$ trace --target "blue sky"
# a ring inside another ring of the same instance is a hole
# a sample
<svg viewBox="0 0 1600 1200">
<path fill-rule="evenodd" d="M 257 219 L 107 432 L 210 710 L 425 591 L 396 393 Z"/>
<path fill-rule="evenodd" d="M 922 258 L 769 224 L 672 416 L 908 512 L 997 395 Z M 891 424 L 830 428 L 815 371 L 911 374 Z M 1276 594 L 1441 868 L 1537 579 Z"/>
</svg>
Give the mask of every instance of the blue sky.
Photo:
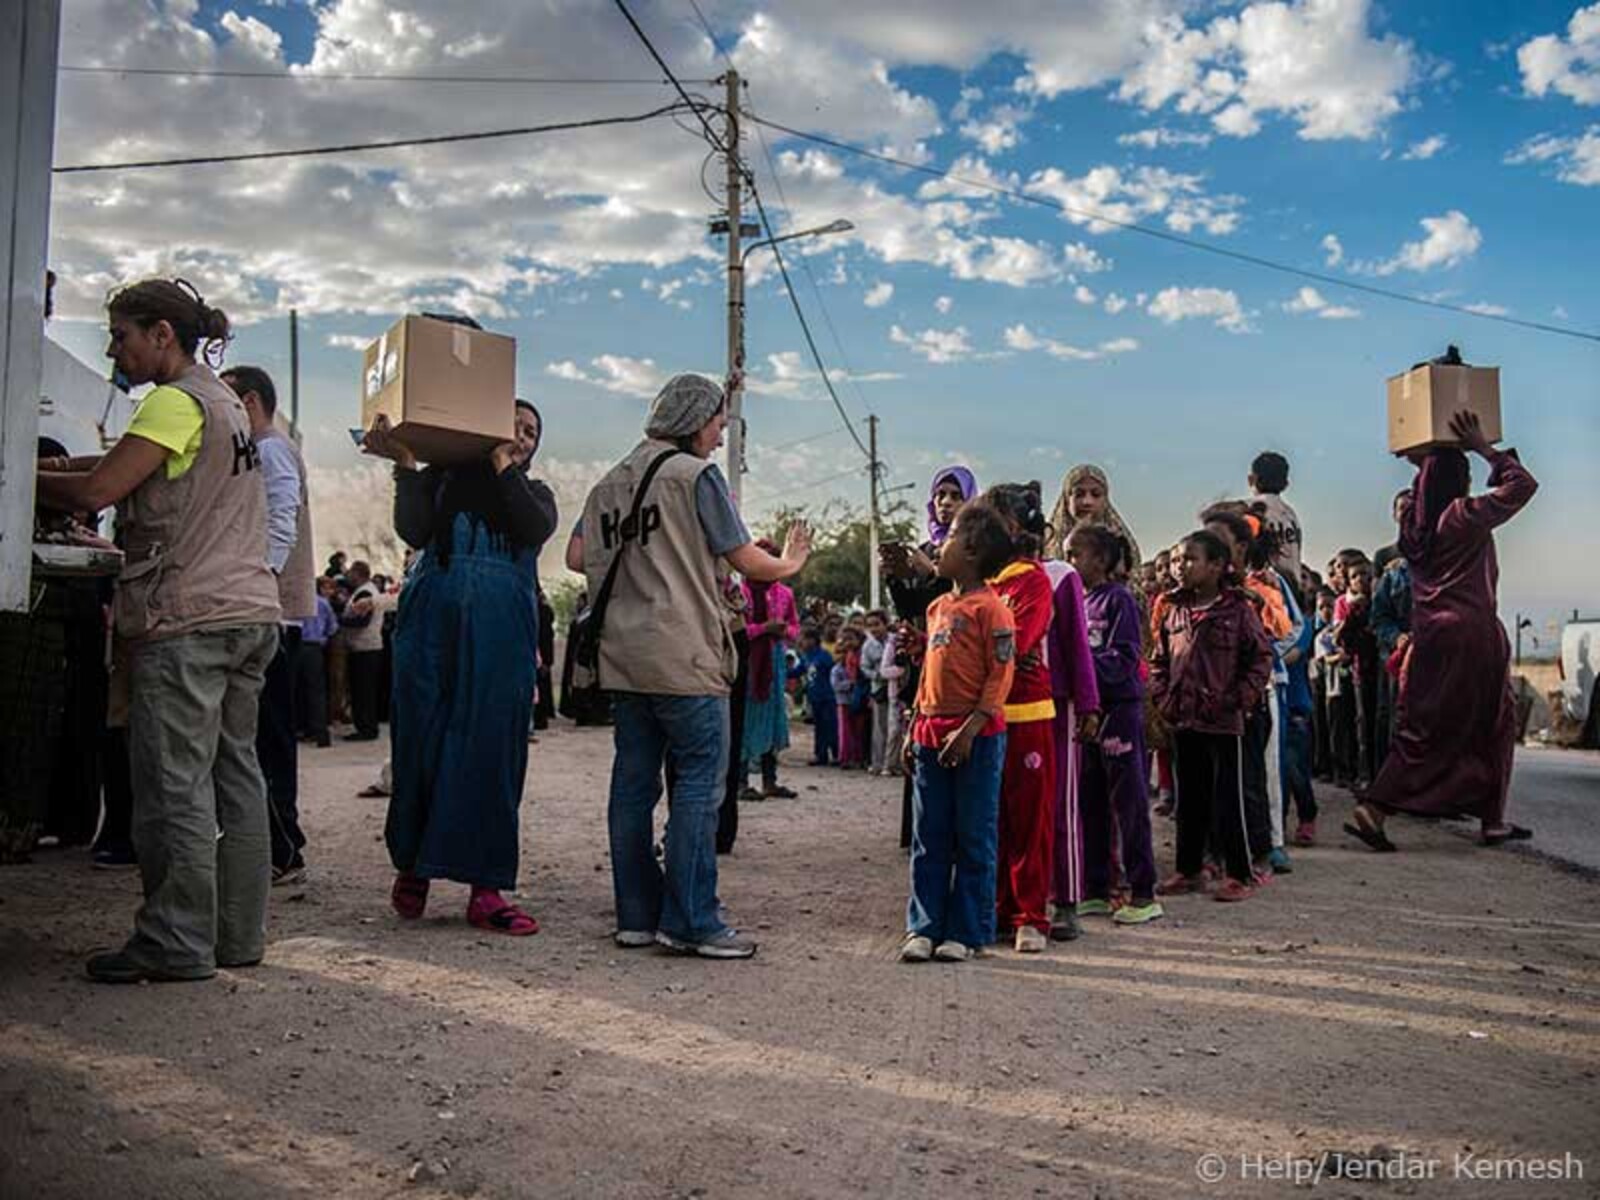
<svg viewBox="0 0 1600 1200">
<path fill-rule="evenodd" d="M 954 0 L 765 5 L 731 0 L 705 5 L 718 39 L 750 78 L 749 105 L 788 124 L 975 174 L 1226 247 L 1349 279 L 1583 330 L 1600 330 L 1593 266 L 1600 255 L 1600 11 L 1568 3 L 1363 4 L 1358 0 L 1247 4 L 1019 0 L 976 32 Z M 968 460 L 984 481 L 1040 477 L 1051 490 L 1075 461 L 1108 468 L 1118 504 L 1148 548 L 1182 534 L 1203 502 L 1237 491 L 1257 449 L 1285 450 L 1312 554 L 1387 540 L 1388 498 L 1408 474 L 1384 453 L 1384 377 L 1456 341 L 1470 360 L 1501 366 L 1509 438 L 1545 485 L 1533 509 L 1501 537 L 1507 608 L 1599 610 L 1600 345 L 1312 284 L 1142 236 L 975 194 L 929 194 L 927 180 L 769 133 L 789 212 L 758 142 L 745 145 L 770 210 L 783 230 L 849 217 L 854 233 L 804 245 L 793 274 L 823 351 L 852 419 L 879 414 L 891 483 L 921 485 L 941 461 Z M 549 468 L 569 509 L 596 472 L 630 445 L 654 382 L 680 368 L 720 372 L 724 319 L 718 243 L 701 232 L 713 203 L 699 191 L 704 145 L 665 124 L 296 164 L 80 178 L 57 190 L 52 261 L 69 280 L 56 336 L 86 357 L 98 353 L 95 307 L 118 277 L 180 269 L 245 319 L 229 357 L 285 368 L 287 304 L 302 310 L 303 418 L 318 481 L 339 509 L 376 489 L 341 432 L 357 412 L 357 343 L 406 310 L 452 304 L 519 338 L 519 387 L 545 410 Z M 64 64 L 385 73 L 650 75 L 652 64 L 609 4 L 345 0 L 247 4 L 67 0 Z M 642 111 L 668 98 L 655 87 L 507 88 L 76 75 L 60 83 L 58 161 L 280 147 Z M 751 280 L 749 306 L 751 515 L 778 503 L 866 497 L 865 475 L 822 484 L 860 461 L 805 357 L 796 323 L 770 269 Z M 686 0 L 640 0 L 637 16 L 686 78 L 721 69 Z"/>
</svg>

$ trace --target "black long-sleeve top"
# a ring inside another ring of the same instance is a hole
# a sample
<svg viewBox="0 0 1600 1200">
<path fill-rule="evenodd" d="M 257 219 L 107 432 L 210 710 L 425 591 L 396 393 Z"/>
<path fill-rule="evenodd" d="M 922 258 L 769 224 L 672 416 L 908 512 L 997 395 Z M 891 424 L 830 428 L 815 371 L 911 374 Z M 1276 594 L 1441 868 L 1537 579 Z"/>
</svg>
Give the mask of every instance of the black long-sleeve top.
<svg viewBox="0 0 1600 1200">
<path fill-rule="evenodd" d="M 555 498 L 550 488 L 542 481 L 530 479 L 514 466 L 496 475 L 487 461 L 458 467 L 430 466 L 421 470 L 396 469 L 394 524 L 397 533 L 414 550 L 438 546 L 446 553 L 455 515 L 463 511 L 518 547 L 539 551 L 557 528 L 559 518 Z"/>
</svg>

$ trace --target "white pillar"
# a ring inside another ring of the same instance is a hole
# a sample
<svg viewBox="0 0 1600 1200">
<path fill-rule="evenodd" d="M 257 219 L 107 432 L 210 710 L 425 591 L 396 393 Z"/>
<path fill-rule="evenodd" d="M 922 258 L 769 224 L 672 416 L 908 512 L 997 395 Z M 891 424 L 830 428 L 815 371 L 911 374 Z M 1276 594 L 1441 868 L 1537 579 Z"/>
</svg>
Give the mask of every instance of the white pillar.
<svg viewBox="0 0 1600 1200">
<path fill-rule="evenodd" d="M 29 605 L 36 458 L 42 366 L 45 284 L 61 0 L 7 0 L 0 4 L 0 611 L 25 611 Z"/>
</svg>

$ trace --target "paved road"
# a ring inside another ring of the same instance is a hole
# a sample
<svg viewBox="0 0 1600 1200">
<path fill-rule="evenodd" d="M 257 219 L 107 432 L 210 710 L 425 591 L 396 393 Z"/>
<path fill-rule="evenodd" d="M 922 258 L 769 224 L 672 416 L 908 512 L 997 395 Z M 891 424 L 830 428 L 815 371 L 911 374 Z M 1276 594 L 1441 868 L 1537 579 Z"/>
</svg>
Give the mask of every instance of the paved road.
<svg viewBox="0 0 1600 1200">
<path fill-rule="evenodd" d="M 1518 748 L 1509 808 L 1511 819 L 1534 829 L 1537 836 L 1530 846 L 1543 854 L 1596 871 L 1600 871 L 1600 755 L 1593 752 Z"/>
</svg>

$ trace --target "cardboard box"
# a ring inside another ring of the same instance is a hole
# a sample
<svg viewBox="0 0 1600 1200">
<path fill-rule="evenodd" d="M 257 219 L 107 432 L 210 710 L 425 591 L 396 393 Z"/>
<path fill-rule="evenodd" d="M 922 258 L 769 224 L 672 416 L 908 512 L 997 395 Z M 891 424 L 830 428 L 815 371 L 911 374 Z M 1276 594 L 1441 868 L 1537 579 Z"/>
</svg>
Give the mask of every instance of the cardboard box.
<svg viewBox="0 0 1600 1200">
<path fill-rule="evenodd" d="M 515 338 L 419 316 L 406 316 L 365 350 L 362 377 L 362 427 L 369 430 L 378 415 L 386 416 L 395 435 L 423 461 L 431 463 L 455 463 L 480 458 L 496 445 L 515 439 Z"/>
<path fill-rule="evenodd" d="M 1388 380 L 1388 435 L 1390 451 L 1397 454 L 1458 444 L 1448 425 L 1453 414 L 1464 410 L 1476 413 L 1489 442 L 1499 442 L 1502 432 L 1498 368 L 1425 364 Z"/>
</svg>

